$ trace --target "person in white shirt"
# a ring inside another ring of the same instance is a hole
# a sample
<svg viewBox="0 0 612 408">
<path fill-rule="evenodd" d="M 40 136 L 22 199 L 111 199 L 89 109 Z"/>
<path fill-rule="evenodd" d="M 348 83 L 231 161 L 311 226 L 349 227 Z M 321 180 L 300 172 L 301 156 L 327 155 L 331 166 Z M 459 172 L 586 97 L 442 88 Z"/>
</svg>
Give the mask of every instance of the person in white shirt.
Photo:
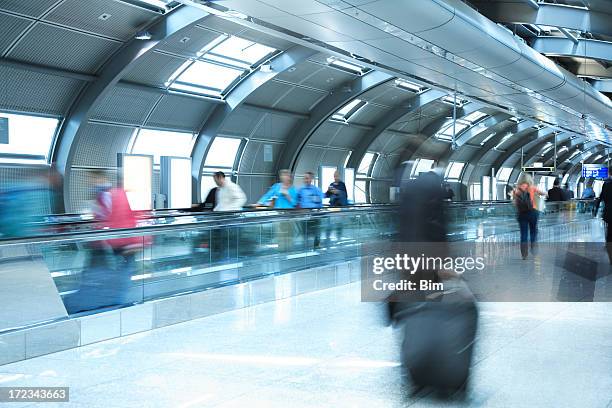
<svg viewBox="0 0 612 408">
<path fill-rule="evenodd" d="M 242 210 L 247 201 L 246 196 L 240 187 L 227 178 L 222 171 L 214 172 L 213 179 L 218 187 L 216 195 L 216 204 L 212 211 L 238 211 Z"/>
</svg>

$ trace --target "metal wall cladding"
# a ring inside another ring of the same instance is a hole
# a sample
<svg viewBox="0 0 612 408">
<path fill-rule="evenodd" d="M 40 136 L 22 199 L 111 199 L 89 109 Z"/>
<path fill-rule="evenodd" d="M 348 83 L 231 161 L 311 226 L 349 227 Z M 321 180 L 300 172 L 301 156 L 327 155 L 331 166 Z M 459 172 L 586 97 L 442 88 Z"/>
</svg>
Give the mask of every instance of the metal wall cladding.
<svg viewBox="0 0 612 408">
<path fill-rule="evenodd" d="M 237 178 L 237 184 L 242 188 L 246 195 L 248 203 L 253 203 L 258 201 L 268 189 L 273 184 L 276 182 L 276 177 L 269 175 L 239 175 Z"/>
<path fill-rule="evenodd" d="M 287 140 L 291 135 L 292 130 L 297 126 L 300 121 L 298 118 L 289 116 L 282 115 L 266 114 L 259 123 L 257 127 L 252 134 L 252 137 L 270 140 L 283 141 Z"/>
<path fill-rule="evenodd" d="M 379 178 L 392 179 L 394 176 L 396 168 L 397 160 L 399 156 L 395 155 L 390 156 L 380 155 L 377 159 L 372 169 L 372 177 Z"/>
<path fill-rule="evenodd" d="M 392 182 L 385 180 L 370 180 L 370 202 L 374 204 L 379 203 L 388 203 L 390 200 L 390 189 L 392 186 Z"/>
<path fill-rule="evenodd" d="M 248 137 L 254 129 L 256 129 L 262 119 L 262 116 L 267 114 L 245 107 L 239 107 L 226 119 L 221 128 L 220 133 L 225 133 L 231 135 Z"/>
<path fill-rule="evenodd" d="M 239 173 L 244 174 L 254 173 L 257 174 L 269 174 L 274 175 L 276 170 L 276 165 L 285 148 L 285 144 L 277 143 L 270 143 L 263 141 L 256 141 L 250 140 L 245 147 L 240 164 Z M 269 145 L 272 150 L 272 161 L 265 161 L 264 146 Z"/>
<path fill-rule="evenodd" d="M 337 69 L 324 66 L 323 69 L 317 70 L 310 75 L 303 77 L 303 81 L 298 82 L 302 85 L 329 92 L 351 82 L 359 76 Z"/>
<path fill-rule="evenodd" d="M 371 146 L 369 150 L 379 152 L 384 154 L 388 154 L 401 153 L 404 147 L 409 143 L 411 139 L 412 139 L 418 136 L 414 135 L 402 135 L 394 133 L 386 132 L 382 132 L 376 139 Z"/>
<path fill-rule="evenodd" d="M 141 125 L 145 120 L 160 97 L 161 93 L 155 90 L 137 89 L 127 86 L 121 85 L 116 85 L 108 94 L 92 114 L 92 119 L 132 125 Z"/>
<path fill-rule="evenodd" d="M 196 25 L 192 25 L 182 29 L 156 46 L 156 49 L 175 54 L 187 57 L 193 57 L 203 48 L 212 41 L 221 35 L 221 33 L 212 31 Z"/>
<path fill-rule="evenodd" d="M 44 20 L 81 30 L 125 41 L 129 40 L 136 32 L 140 28 L 161 15 L 158 13 L 115 0 L 99 0 L 95 1 L 85 0 L 66 0 L 46 16 Z M 104 14 L 110 14 L 110 18 L 103 20 L 98 17 Z"/>
<path fill-rule="evenodd" d="M 79 134 L 79 138 L 75 142 L 75 148 L 72 165 L 77 166 L 108 167 L 117 167 L 117 153 L 125 153 L 135 128 L 93 123 L 87 123 Z"/>
<path fill-rule="evenodd" d="M 244 26 L 241 25 L 214 15 L 209 15 L 198 24 L 202 27 L 222 33 L 229 35 L 235 35 L 245 30 Z"/>
<path fill-rule="evenodd" d="M 64 115 L 69 108 L 71 103 L 85 83 L 78 80 L 55 76 L 31 71 L 0 66 L 0 109 L 60 115 Z"/>
<path fill-rule="evenodd" d="M 91 211 L 92 207 L 92 201 L 94 198 L 94 193 L 92 189 L 94 186 L 94 179 L 93 170 L 80 168 L 72 168 L 67 203 L 68 208 L 65 210 L 68 212 L 78 212 Z M 104 173 L 107 182 L 113 185 L 117 184 L 117 169 L 107 170 Z"/>
<path fill-rule="evenodd" d="M 72 71 L 88 73 L 95 73 L 122 44 L 121 42 L 107 39 L 62 28 L 38 22 L 27 35 L 21 39 L 7 57 L 27 62 L 55 67 Z"/>
<path fill-rule="evenodd" d="M 0 3 L 0 9 L 9 11 L 36 18 L 40 17 L 48 10 L 56 4 L 61 2 L 63 0 L 3 0 Z"/>
<path fill-rule="evenodd" d="M 151 115 L 147 120 L 145 125 L 147 126 L 194 132 L 198 132 L 201 128 L 204 121 L 209 115 L 212 110 L 218 105 L 215 103 L 201 99 L 169 94 L 163 96 L 161 100 L 155 107 Z"/>
<path fill-rule="evenodd" d="M 314 134 L 308 144 L 313 144 L 344 148 L 350 148 L 356 146 L 368 130 L 366 130 L 348 125 L 340 125 L 339 131 L 330 139 L 324 139 L 319 136 L 318 132 Z"/>
<path fill-rule="evenodd" d="M 303 149 L 297 161 L 295 169 L 296 174 L 301 175 L 307 171 L 311 171 L 316 173 L 320 165 L 328 166 L 343 167 L 349 153 L 348 149 L 344 150 L 336 149 L 327 149 L 319 147 L 308 146 Z"/>
<path fill-rule="evenodd" d="M 0 12 L 0 56 L 4 55 L 8 48 L 23 32 L 29 25 L 33 23 L 33 20 L 3 13 Z"/>
</svg>

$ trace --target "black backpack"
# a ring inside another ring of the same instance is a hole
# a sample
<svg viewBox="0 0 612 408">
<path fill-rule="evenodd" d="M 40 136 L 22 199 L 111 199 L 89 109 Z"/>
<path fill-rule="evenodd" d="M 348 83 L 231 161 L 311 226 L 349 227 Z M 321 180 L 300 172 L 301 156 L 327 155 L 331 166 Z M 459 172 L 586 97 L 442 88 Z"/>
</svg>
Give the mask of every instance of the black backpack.
<svg viewBox="0 0 612 408">
<path fill-rule="evenodd" d="M 528 212 L 534 209 L 532 201 L 530 195 L 528 191 L 520 191 L 517 195 L 515 200 L 516 202 L 516 206 L 519 212 L 519 213 L 523 213 Z"/>
</svg>

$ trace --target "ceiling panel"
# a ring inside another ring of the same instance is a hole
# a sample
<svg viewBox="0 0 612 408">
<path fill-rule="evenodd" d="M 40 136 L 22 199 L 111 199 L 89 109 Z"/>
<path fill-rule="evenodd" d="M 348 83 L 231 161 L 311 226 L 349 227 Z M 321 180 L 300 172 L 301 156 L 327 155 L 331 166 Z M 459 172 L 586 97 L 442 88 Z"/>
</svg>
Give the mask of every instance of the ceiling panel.
<svg viewBox="0 0 612 408">
<path fill-rule="evenodd" d="M 128 81 L 163 87 L 172 74 L 187 60 L 185 59 L 164 54 L 153 51 L 150 51 L 139 57 L 134 66 L 122 79 Z"/>
<path fill-rule="evenodd" d="M 156 49 L 188 57 L 193 57 L 204 47 L 220 35 L 219 33 L 211 31 L 196 25 L 182 29 L 156 46 Z"/>
<path fill-rule="evenodd" d="M 81 81 L 21 69 L 17 69 L 0 65 L 0 108 L 8 110 L 64 115 L 85 83 Z"/>
<path fill-rule="evenodd" d="M 309 61 L 305 61 L 295 65 L 291 69 L 283 71 L 276 76 L 277 79 L 294 83 L 299 84 L 306 78 L 310 76 L 315 72 L 326 68 L 319 64 Z"/>
<path fill-rule="evenodd" d="M 104 39 L 93 35 L 83 34 L 78 32 L 41 23 L 37 23 L 35 27 L 22 39 L 7 56 L 11 58 L 27 62 L 55 67 L 78 72 L 95 73 L 106 60 L 121 46 L 121 42 Z"/>
<path fill-rule="evenodd" d="M 259 87 L 247 97 L 246 102 L 257 105 L 264 106 L 272 106 L 288 92 L 292 88 L 291 86 L 280 82 L 272 81 L 268 81 Z"/>
<path fill-rule="evenodd" d="M 252 137 L 270 140 L 286 140 L 300 120 L 294 117 L 280 115 L 267 115 L 260 121 L 256 130 L 252 133 Z"/>
<path fill-rule="evenodd" d="M 99 0 L 95 1 L 85 0 L 66 0 L 45 17 L 45 21 L 56 23 L 77 29 L 125 41 L 129 40 L 139 29 L 161 15 L 152 11 L 115 0 Z M 98 17 L 108 13 L 110 17 L 105 20 Z"/>
<path fill-rule="evenodd" d="M 308 113 L 320 100 L 327 95 L 320 92 L 301 88 L 295 88 L 279 101 L 275 106 L 282 109 L 304 113 Z"/>
<path fill-rule="evenodd" d="M 161 101 L 157 104 L 150 117 L 147 119 L 146 126 L 156 127 L 179 130 L 185 130 L 195 132 L 199 131 L 204 121 L 217 104 L 201 99 L 169 94 L 162 97 Z"/>
<path fill-rule="evenodd" d="M 390 109 L 377 106 L 371 104 L 367 104 L 366 106 L 361 109 L 352 116 L 350 120 L 357 123 L 369 125 L 374 125 L 385 115 L 389 113 Z"/>
<path fill-rule="evenodd" d="M 0 9 L 29 16 L 38 18 L 39 17 L 54 5 L 62 1 L 63 0 L 2 0 L 0 3 Z"/>
<path fill-rule="evenodd" d="M 153 90 L 136 89 L 129 87 L 118 85 L 111 90 L 108 95 L 93 112 L 92 117 L 94 119 L 132 125 L 141 125 L 144 121 L 151 110 L 160 97 L 160 92 Z"/>
<path fill-rule="evenodd" d="M 29 19 L 3 13 L 0 12 L 0 56 L 4 55 L 7 49 L 23 32 L 33 21 Z"/>
<path fill-rule="evenodd" d="M 300 84 L 323 90 L 331 90 L 337 88 L 343 84 L 355 80 L 358 76 L 334 68 L 324 67 L 325 69 L 317 71 L 304 79 Z"/>
</svg>

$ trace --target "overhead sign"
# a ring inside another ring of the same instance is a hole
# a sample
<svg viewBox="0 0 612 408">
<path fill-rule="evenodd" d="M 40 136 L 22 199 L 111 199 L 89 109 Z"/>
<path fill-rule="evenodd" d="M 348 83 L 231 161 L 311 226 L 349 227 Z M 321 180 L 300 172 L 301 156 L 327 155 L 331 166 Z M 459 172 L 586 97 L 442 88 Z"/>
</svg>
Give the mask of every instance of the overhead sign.
<svg viewBox="0 0 612 408">
<path fill-rule="evenodd" d="M 582 178 L 608 179 L 608 168 L 606 164 L 583 164 L 582 171 Z"/>
<path fill-rule="evenodd" d="M 9 144 L 9 133 L 8 122 L 8 118 L 0 117 L 0 144 Z"/>
</svg>

